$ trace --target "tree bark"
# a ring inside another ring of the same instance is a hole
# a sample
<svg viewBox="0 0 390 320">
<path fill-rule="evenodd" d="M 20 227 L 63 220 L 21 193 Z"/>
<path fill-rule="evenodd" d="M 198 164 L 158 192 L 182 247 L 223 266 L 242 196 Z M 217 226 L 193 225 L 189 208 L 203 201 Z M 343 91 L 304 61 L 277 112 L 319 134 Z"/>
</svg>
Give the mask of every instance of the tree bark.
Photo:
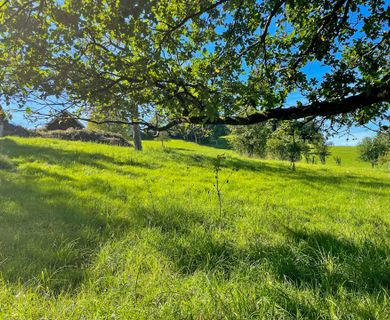
<svg viewBox="0 0 390 320">
<path fill-rule="evenodd" d="M 3 137 L 4 135 L 4 122 L 3 124 L 2 120 L 0 120 L 0 137 Z"/>
<path fill-rule="evenodd" d="M 133 123 L 132 126 L 132 133 L 133 137 L 134 149 L 137 151 L 142 151 L 142 142 L 140 126 L 138 123 Z M 131 114 L 133 119 L 135 119 L 135 121 L 139 121 L 139 117 L 138 106 L 134 105 L 132 105 L 131 110 Z"/>
</svg>

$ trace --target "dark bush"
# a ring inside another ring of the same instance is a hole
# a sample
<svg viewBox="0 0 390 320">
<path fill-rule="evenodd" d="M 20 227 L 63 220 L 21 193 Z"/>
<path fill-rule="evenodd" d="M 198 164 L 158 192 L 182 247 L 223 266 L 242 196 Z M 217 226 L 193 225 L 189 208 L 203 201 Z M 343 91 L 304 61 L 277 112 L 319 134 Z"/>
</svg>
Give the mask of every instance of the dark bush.
<svg viewBox="0 0 390 320">
<path fill-rule="evenodd" d="M 4 125 L 4 133 L 3 131 L 4 136 L 13 136 L 28 137 L 30 134 L 30 132 L 26 129 L 23 127 L 18 125 L 14 125 L 7 122 L 5 122 Z"/>
<path fill-rule="evenodd" d="M 52 131 L 40 130 L 31 131 L 31 136 L 47 138 L 52 138 L 65 140 L 76 141 L 94 142 L 99 143 L 112 145 L 123 146 L 131 146 L 131 144 L 119 134 L 106 132 L 102 131 L 92 131 L 84 129 L 69 129 L 67 130 L 56 130 Z"/>
</svg>

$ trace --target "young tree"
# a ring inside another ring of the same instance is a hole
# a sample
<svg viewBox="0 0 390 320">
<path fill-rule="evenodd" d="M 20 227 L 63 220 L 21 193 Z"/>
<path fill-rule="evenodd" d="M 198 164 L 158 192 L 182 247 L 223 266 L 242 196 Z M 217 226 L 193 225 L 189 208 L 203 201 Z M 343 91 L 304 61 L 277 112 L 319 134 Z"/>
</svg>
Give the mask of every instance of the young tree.
<svg viewBox="0 0 390 320">
<path fill-rule="evenodd" d="M 292 170 L 295 171 L 295 162 L 300 160 L 303 152 L 307 152 L 308 146 L 303 140 L 299 134 L 298 130 L 295 126 L 288 122 L 283 122 L 270 136 L 267 142 L 266 146 L 268 154 L 273 157 L 282 160 L 286 160 L 290 161 Z"/>
<path fill-rule="evenodd" d="M 321 163 L 324 164 L 326 163 L 326 157 L 330 156 L 331 154 L 328 146 L 325 139 L 321 136 L 323 135 L 319 135 L 314 141 L 313 144 L 314 152 L 318 157 Z"/>
<path fill-rule="evenodd" d="M 159 132 L 157 137 L 155 138 L 157 141 L 161 141 L 161 145 L 163 149 L 165 146 L 164 147 L 164 142 L 168 141 L 170 140 L 170 136 L 168 132 L 166 131 L 162 131 L 160 132 Z"/>
<path fill-rule="evenodd" d="M 378 161 L 380 157 L 385 155 L 389 148 L 383 141 L 379 136 L 372 138 L 367 137 L 363 139 L 359 146 L 360 157 L 363 161 L 370 162 L 373 169 L 378 163 Z"/>
</svg>

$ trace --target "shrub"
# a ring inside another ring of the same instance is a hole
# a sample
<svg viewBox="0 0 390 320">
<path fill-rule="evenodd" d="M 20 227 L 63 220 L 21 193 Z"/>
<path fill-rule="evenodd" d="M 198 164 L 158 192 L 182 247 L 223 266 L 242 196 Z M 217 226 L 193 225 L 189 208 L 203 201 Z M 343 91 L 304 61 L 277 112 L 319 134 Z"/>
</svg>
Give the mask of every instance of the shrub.
<svg viewBox="0 0 390 320">
<path fill-rule="evenodd" d="M 65 140 L 76 141 L 94 142 L 99 143 L 112 145 L 123 146 L 131 146 L 131 144 L 118 133 L 112 133 L 101 131 L 94 131 L 83 129 L 70 129 L 66 130 L 58 130 L 50 131 L 38 130 L 33 132 L 33 135 L 36 136 L 46 138 L 53 138 Z"/>
</svg>

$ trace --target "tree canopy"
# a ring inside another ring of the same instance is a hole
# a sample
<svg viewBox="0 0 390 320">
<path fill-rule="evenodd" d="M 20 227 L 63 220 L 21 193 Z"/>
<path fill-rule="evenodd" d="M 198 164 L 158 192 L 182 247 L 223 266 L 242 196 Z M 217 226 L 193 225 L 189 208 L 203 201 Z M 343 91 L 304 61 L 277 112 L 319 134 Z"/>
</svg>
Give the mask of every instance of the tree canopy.
<svg viewBox="0 0 390 320">
<path fill-rule="evenodd" d="M 100 122 L 138 123 L 157 130 L 167 129 L 178 123 L 248 125 L 272 119 L 284 120 L 311 117 L 323 117 L 342 124 L 363 124 L 374 118 L 388 116 L 390 96 L 390 82 L 389 7 L 384 0 L 309 0 L 151 0 L 85 0 L 7 0 L 0 5 L 0 98 L 19 106 L 29 114 L 44 115 L 37 105 L 60 106 L 74 112 L 80 119 L 87 118 L 90 111 L 121 114 L 123 119 L 105 119 Z M 297 93 L 303 98 L 293 105 L 289 105 L 289 95 Z M 131 104 L 141 108 L 138 118 L 131 111 Z M 320 67 L 322 74 L 317 77 L 311 70 Z M 35 103 L 33 108 L 28 105 L 33 99 Z"/>
</svg>

